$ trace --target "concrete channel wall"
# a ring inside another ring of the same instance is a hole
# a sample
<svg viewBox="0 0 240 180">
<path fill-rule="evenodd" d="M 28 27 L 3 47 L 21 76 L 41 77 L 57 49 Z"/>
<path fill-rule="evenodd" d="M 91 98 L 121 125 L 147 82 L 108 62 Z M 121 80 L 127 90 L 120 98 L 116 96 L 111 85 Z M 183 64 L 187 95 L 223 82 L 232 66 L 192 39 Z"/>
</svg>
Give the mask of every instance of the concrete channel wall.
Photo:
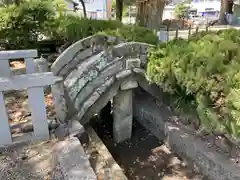
<svg viewBox="0 0 240 180">
<path fill-rule="evenodd" d="M 162 90 L 157 90 L 156 86 L 153 87 L 149 85 L 142 83 L 142 87 L 148 91 L 141 91 L 141 93 L 136 93 L 140 91 L 135 91 L 133 102 L 134 106 L 133 107 L 134 115 L 135 119 L 139 121 L 141 125 L 150 131 L 160 140 L 165 140 L 172 150 L 182 158 L 189 162 L 190 162 L 190 166 L 197 167 L 198 171 L 212 180 L 240 180 L 240 175 L 239 166 L 231 162 L 229 158 L 223 154 L 216 151 L 216 149 L 208 147 L 207 143 L 195 136 L 192 130 L 181 125 L 176 123 L 171 123 L 174 118 L 176 117 L 169 107 L 161 99 L 164 95 L 158 92 Z"/>
</svg>

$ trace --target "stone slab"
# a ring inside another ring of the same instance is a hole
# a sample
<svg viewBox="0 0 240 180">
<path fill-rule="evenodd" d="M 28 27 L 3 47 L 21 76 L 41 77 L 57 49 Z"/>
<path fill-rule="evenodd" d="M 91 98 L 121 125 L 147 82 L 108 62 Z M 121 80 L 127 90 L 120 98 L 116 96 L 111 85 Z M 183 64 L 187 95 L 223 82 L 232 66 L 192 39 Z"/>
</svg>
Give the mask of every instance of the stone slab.
<svg viewBox="0 0 240 180">
<path fill-rule="evenodd" d="M 62 174 L 63 178 L 62 180 L 97 180 L 97 178 L 93 170 L 81 144 L 77 138 L 75 137 L 69 137 L 71 138 L 64 140 L 66 141 L 62 141 L 55 145 L 54 153 L 55 159 L 55 164 L 58 164 L 60 170 Z"/>
<path fill-rule="evenodd" d="M 127 59 L 126 62 L 126 69 L 139 68 L 140 68 L 141 60 L 137 58 L 133 59 Z"/>
<path fill-rule="evenodd" d="M 131 75 L 132 71 L 130 70 L 124 70 L 116 74 L 116 78 L 119 79 L 124 78 L 130 75 Z"/>
<path fill-rule="evenodd" d="M 100 97 L 87 111 L 84 115 L 82 119 L 80 121 L 83 125 L 87 123 L 94 115 L 94 114 L 99 113 L 102 108 L 106 106 L 109 101 L 116 95 L 120 87 L 120 83 L 119 81 L 115 81 Z"/>
<path fill-rule="evenodd" d="M 90 138 L 90 147 L 91 151 L 95 150 L 99 153 L 96 153 L 100 156 L 96 158 L 96 165 L 94 168 L 95 171 L 99 178 L 99 179 L 110 180 L 127 180 L 127 178 L 124 173 L 120 166 L 118 165 L 107 148 L 97 134 L 91 127 L 87 127 L 86 130 Z"/>
<path fill-rule="evenodd" d="M 115 97 L 113 99 L 113 134 L 114 140 L 116 143 L 120 143 L 131 138 L 132 130 L 132 122 L 133 118 L 132 113 L 132 90 L 127 90 L 121 91 L 123 90 L 119 90 Z"/>
<path fill-rule="evenodd" d="M 121 90 L 128 90 L 133 89 L 138 87 L 138 82 L 136 80 L 132 79 L 125 81 L 121 84 Z"/>
<path fill-rule="evenodd" d="M 69 124 L 69 136 L 72 137 L 76 137 L 76 136 L 78 137 L 85 132 L 85 130 L 83 126 L 82 126 L 78 120 L 72 119 L 71 121 L 70 119 L 68 126 Z"/>
</svg>

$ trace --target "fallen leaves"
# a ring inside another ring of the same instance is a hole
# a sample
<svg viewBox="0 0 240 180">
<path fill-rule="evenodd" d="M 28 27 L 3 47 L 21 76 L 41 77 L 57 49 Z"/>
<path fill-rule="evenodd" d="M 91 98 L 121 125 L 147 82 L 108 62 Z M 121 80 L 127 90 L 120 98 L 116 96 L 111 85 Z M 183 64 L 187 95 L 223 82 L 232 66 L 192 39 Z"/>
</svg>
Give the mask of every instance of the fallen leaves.
<svg viewBox="0 0 240 180">
<path fill-rule="evenodd" d="M 25 66 L 24 61 L 14 61 L 10 62 L 10 67 L 13 69 L 18 69 L 25 68 Z"/>
<path fill-rule="evenodd" d="M 28 104 L 28 100 L 27 91 L 25 90 L 23 91 L 13 91 L 5 95 L 5 104 L 7 113 L 9 117 L 9 123 L 12 124 L 16 124 L 24 122 L 31 120 L 31 113 Z M 54 107 L 53 98 L 51 93 L 47 93 L 49 94 L 45 94 L 45 101 L 47 116 L 48 119 L 53 119 L 55 118 L 55 114 Z"/>
</svg>

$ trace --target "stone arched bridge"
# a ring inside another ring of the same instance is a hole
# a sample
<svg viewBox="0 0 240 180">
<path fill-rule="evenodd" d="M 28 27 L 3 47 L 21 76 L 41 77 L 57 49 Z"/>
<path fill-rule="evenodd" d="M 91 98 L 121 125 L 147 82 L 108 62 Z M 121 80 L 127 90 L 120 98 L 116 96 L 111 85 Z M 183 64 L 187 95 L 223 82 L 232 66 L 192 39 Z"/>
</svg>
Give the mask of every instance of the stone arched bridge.
<svg viewBox="0 0 240 180">
<path fill-rule="evenodd" d="M 132 89 L 141 85 L 138 80 L 138 76 L 144 75 L 144 71 L 147 59 L 147 53 L 148 49 L 151 45 L 143 43 L 133 42 L 129 42 L 125 43 L 120 41 L 115 37 L 97 36 L 91 36 L 75 43 L 65 50 L 57 59 L 52 66 L 52 71 L 55 75 L 62 76 L 64 80 L 65 97 L 67 102 L 69 118 L 75 116 L 83 125 L 89 121 L 93 115 L 97 113 L 113 98 L 114 139 L 118 142 L 125 140 L 131 136 L 132 122 Z M 103 42 L 110 42 L 113 46 L 107 49 Z"/>
</svg>

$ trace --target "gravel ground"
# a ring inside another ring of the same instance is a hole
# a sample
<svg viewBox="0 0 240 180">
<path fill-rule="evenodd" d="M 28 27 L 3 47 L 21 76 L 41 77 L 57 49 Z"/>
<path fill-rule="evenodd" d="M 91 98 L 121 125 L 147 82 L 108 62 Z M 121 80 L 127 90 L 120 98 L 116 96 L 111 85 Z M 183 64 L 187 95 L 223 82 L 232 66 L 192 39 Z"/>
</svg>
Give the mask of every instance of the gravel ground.
<svg viewBox="0 0 240 180">
<path fill-rule="evenodd" d="M 52 180 L 52 174 L 55 166 L 52 155 L 54 145 L 58 141 L 54 140 L 45 142 L 32 144 L 19 145 L 5 151 L 0 154 L 0 179 L 3 180 Z"/>
<path fill-rule="evenodd" d="M 52 156 L 55 145 L 57 141 L 56 139 L 52 139 L 52 140 L 44 142 L 39 143 L 39 142 L 32 143 L 28 142 L 17 144 L 10 148 L 6 149 L 0 148 L 0 180 L 61 180 L 61 173 L 59 172 L 58 165 L 54 164 L 54 160 Z M 5 102 L 6 110 L 8 114 L 9 118 L 9 124 L 14 125 L 26 122 L 31 121 L 31 113 L 28 106 L 28 99 L 27 90 L 21 91 L 13 91 L 5 92 Z M 48 93 L 45 93 L 45 101 L 47 114 L 47 118 L 53 120 L 55 116 L 53 105 L 52 95 Z M 19 69 L 25 67 L 24 63 L 19 61 L 15 61 L 10 63 L 10 65 L 13 70 Z M 11 129 L 13 137 L 19 133 L 19 129 Z"/>
</svg>

